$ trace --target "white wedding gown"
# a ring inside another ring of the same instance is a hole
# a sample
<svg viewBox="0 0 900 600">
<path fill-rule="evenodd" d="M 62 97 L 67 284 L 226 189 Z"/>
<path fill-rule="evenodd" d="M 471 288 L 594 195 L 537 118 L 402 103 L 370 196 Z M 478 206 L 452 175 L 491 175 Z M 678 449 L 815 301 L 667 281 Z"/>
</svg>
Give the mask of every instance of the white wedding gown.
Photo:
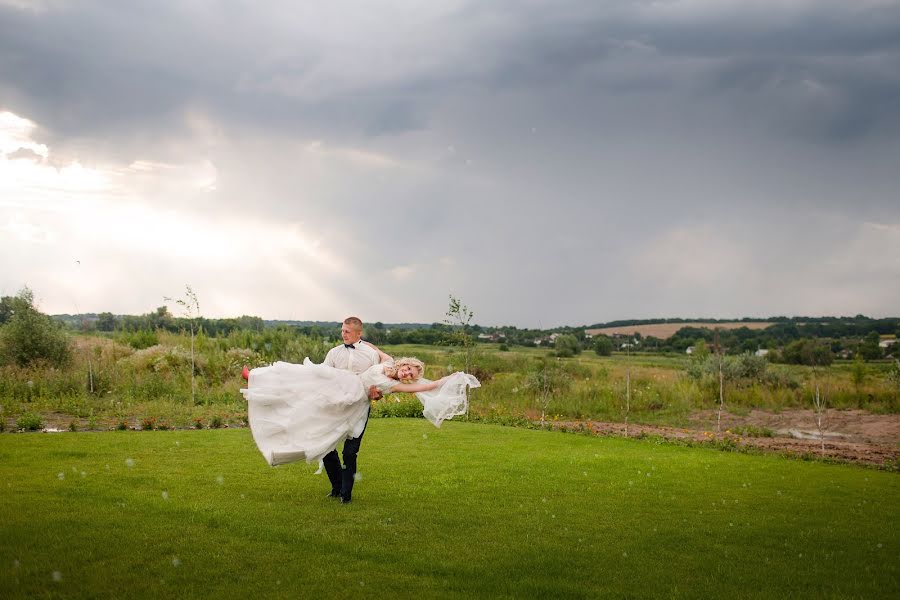
<svg viewBox="0 0 900 600">
<path fill-rule="evenodd" d="M 303 460 L 309 463 L 320 460 L 343 440 L 359 436 L 365 427 L 370 406 L 366 391 L 374 384 L 384 395 L 400 382 L 384 375 L 384 364 L 378 364 L 359 375 L 348 371 L 313 363 L 307 357 L 302 365 L 276 361 L 272 366 L 251 369 L 247 388 L 241 391 L 248 403 L 248 418 L 254 440 L 268 463 L 273 466 Z M 473 388 L 481 386 L 474 376 L 459 372 L 450 376 L 438 389 L 415 394 L 423 404 L 425 417 L 437 427 L 445 420 L 467 412 L 466 385 Z"/>
</svg>

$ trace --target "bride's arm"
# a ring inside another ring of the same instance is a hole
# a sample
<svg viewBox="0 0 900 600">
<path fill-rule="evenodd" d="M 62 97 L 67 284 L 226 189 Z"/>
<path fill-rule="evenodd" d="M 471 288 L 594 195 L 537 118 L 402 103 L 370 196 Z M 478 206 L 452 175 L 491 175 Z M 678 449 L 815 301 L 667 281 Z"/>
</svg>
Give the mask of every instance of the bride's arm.
<svg viewBox="0 0 900 600">
<path fill-rule="evenodd" d="M 393 359 L 391 356 L 385 353 L 376 346 L 369 342 L 363 340 L 363 344 L 364 343 L 375 350 L 379 356 L 379 362 L 385 362 Z"/>
<path fill-rule="evenodd" d="M 447 377 L 444 377 L 438 380 L 425 383 L 401 383 L 394 385 L 390 390 L 394 392 L 402 392 L 413 393 L 433 390 L 441 386 Z"/>
</svg>

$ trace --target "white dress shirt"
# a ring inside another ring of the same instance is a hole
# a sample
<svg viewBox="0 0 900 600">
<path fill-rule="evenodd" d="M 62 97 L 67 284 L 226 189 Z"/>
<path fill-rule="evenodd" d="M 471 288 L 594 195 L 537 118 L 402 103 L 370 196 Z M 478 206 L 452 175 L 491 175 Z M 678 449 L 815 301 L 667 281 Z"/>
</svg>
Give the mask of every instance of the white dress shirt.
<svg viewBox="0 0 900 600">
<path fill-rule="evenodd" d="M 346 370 L 357 374 L 361 374 L 369 368 L 380 362 L 380 356 L 377 351 L 361 340 L 352 345 L 353 349 L 348 348 L 342 344 L 331 349 L 327 354 L 324 360 L 323 364 L 340 369 Z"/>
</svg>

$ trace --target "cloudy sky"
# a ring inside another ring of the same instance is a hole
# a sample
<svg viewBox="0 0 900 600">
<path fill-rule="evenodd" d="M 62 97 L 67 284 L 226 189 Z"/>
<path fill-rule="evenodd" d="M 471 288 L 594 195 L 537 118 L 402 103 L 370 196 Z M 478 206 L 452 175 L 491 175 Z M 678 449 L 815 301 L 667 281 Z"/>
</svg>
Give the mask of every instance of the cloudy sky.
<svg viewBox="0 0 900 600">
<path fill-rule="evenodd" d="M 814 0 L 398 1 L 268 2 L 0 0 L 0 295 L 31 286 L 45 312 L 145 313 L 192 285 L 205 315 L 337 320 L 349 314 L 386 322 L 442 320 L 450 293 L 474 308 L 476 323 L 547 327 L 664 316 L 899 315 L 900 302 L 900 0 Z"/>
</svg>

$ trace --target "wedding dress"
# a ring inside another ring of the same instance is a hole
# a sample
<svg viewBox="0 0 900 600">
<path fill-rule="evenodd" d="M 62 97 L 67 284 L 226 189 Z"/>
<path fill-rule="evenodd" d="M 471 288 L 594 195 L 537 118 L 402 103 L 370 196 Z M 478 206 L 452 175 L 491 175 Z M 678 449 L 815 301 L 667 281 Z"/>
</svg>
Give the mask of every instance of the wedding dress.
<svg viewBox="0 0 900 600">
<path fill-rule="evenodd" d="M 385 395 L 401 382 L 384 375 L 384 363 L 374 365 L 359 376 L 349 371 L 312 363 L 307 357 L 302 365 L 276 361 L 272 366 L 251 369 L 247 389 L 240 390 L 248 403 L 248 418 L 254 440 L 267 462 L 272 466 L 303 460 L 309 463 L 320 460 L 343 440 L 359 436 L 365 427 L 370 406 L 367 391 L 373 384 Z M 474 376 L 459 372 L 453 374 L 439 388 L 415 394 L 423 404 L 425 417 L 437 427 L 445 420 L 465 413 L 468 407 L 465 388 L 481 386 Z"/>
</svg>

